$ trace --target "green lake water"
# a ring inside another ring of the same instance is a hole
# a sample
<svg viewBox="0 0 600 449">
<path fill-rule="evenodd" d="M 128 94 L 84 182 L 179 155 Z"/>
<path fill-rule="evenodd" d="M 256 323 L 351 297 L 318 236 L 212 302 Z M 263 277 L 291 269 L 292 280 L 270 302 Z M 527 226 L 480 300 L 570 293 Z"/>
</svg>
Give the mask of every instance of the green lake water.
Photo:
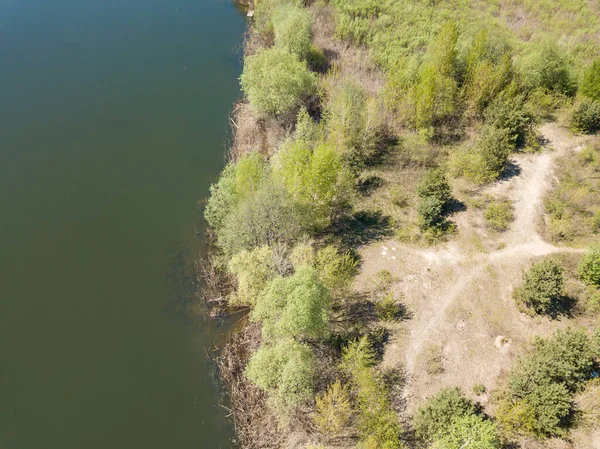
<svg viewBox="0 0 600 449">
<path fill-rule="evenodd" d="M 183 319 L 185 292 L 181 285 L 181 256 L 202 245 L 198 201 L 205 197 L 223 165 L 229 112 L 239 94 L 240 50 L 246 18 L 227 0 L 0 0 L 0 449 L 214 449 L 230 446 L 232 435 L 204 350 L 219 341 L 225 331 L 200 319 Z"/>
</svg>

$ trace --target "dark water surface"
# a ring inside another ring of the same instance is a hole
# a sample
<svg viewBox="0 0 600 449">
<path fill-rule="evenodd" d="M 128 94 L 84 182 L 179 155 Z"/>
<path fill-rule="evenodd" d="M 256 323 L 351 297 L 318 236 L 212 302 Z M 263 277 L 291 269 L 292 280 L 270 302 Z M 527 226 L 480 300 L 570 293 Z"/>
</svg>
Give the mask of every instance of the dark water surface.
<svg viewBox="0 0 600 449">
<path fill-rule="evenodd" d="M 184 323 L 177 312 L 174 283 L 168 281 L 179 248 L 198 244 L 193 229 L 199 218 L 197 204 L 222 167 L 228 112 L 238 95 L 239 51 L 245 20 L 229 0 L 0 0 L 0 449 L 215 449 L 229 446 L 231 429 L 220 406 L 203 347 L 213 345 L 220 332 L 200 322 Z"/>
</svg>

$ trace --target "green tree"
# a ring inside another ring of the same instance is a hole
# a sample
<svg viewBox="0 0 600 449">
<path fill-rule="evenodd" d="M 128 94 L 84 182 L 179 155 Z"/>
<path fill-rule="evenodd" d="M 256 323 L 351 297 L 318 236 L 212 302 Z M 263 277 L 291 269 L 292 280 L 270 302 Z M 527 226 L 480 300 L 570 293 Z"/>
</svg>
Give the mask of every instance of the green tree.
<svg viewBox="0 0 600 449">
<path fill-rule="evenodd" d="M 228 265 L 229 272 L 234 275 L 237 281 L 237 290 L 229 297 L 229 304 L 236 306 L 254 306 L 258 297 L 269 281 L 277 275 L 277 268 L 274 255 L 273 250 L 267 246 L 263 246 L 250 251 L 245 250 L 232 257 Z"/>
<path fill-rule="evenodd" d="M 534 344 L 534 350 L 516 361 L 509 377 L 509 390 L 513 396 L 524 397 L 528 395 L 531 389 L 549 382 L 562 384 L 570 392 L 576 392 L 592 374 L 595 356 L 594 349 L 587 336 L 582 330 L 569 328 L 565 330 L 559 330 L 550 339 L 537 339 Z"/>
<path fill-rule="evenodd" d="M 570 124 L 572 129 L 577 132 L 587 133 L 590 134 L 600 130 L 600 101 L 596 101 L 585 98 L 576 103 L 576 104 L 572 114 Z"/>
<path fill-rule="evenodd" d="M 339 432 L 349 421 L 352 412 L 348 387 L 341 384 L 340 380 L 336 380 L 327 390 L 316 397 L 314 420 L 318 428 L 323 432 L 335 434 Z"/>
<path fill-rule="evenodd" d="M 225 168 L 221 174 L 218 182 L 210 187 L 210 196 L 204 212 L 205 217 L 209 225 L 217 232 L 221 229 L 227 216 L 242 202 L 253 196 L 259 188 L 264 178 L 267 177 L 266 164 L 262 155 L 256 152 L 250 152 L 243 155 L 238 161 L 229 163 Z"/>
<path fill-rule="evenodd" d="M 600 59 L 596 59 L 584 72 L 582 78 L 579 91 L 582 95 L 592 100 L 600 102 Z"/>
<path fill-rule="evenodd" d="M 470 414 L 456 419 L 452 423 L 435 442 L 433 446 L 436 449 L 499 449 L 501 446 L 497 427 L 491 420 L 484 420 L 481 416 Z"/>
<path fill-rule="evenodd" d="M 579 278 L 590 286 L 600 287 L 600 245 L 592 245 L 583 257 L 578 267 Z"/>
<path fill-rule="evenodd" d="M 342 160 L 341 155 L 330 145 L 322 143 L 317 145 L 313 150 L 304 140 L 296 140 L 283 145 L 273 161 L 274 178 L 282 182 L 291 198 L 303 207 L 310 216 L 309 221 L 318 229 L 325 227 L 348 206 L 353 190 L 354 181 L 352 175 Z"/>
<path fill-rule="evenodd" d="M 263 341 L 274 341 L 279 338 L 290 337 L 316 339 L 325 337 L 329 330 L 328 322 L 330 306 L 330 295 L 326 288 L 319 282 L 316 269 L 306 266 L 298 267 L 293 275 L 286 277 L 279 277 L 272 280 L 259 297 L 255 307 L 249 317 L 254 321 L 260 321 L 263 325 Z"/>
<path fill-rule="evenodd" d="M 275 11 L 273 17 L 273 23 L 275 42 L 275 46 L 295 55 L 302 60 L 306 59 L 311 49 L 312 41 L 312 16 L 305 8 L 297 7 L 290 4 L 285 4 L 278 7 Z"/>
<path fill-rule="evenodd" d="M 550 43 L 546 42 L 537 47 L 534 52 L 527 57 L 523 62 L 521 74 L 522 80 L 524 85 L 531 90 L 540 88 L 546 91 L 568 95 L 572 95 L 575 91 L 575 87 L 567 58 L 562 55 L 558 47 L 555 43 Z"/>
<path fill-rule="evenodd" d="M 496 416 L 505 426 L 516 431 L 530 433 L 539 437 L 554 436 L 564 436 L 571 423 L 572 413 L 572 394 L 581 390 L 594 371 L 596 353 L 596 349 L 584 331 L 570 328 L 556 332 L 550 339 L 536 339 L 531 351 L 518 359 L 514 365 L 509 376 L 507 388 L 498 406 Z"/>
<path fill-rule="evenodd" d="M 358 340 L 352 342 L 343 350 L 341 368 L 350 376 L 356 397 L 358 412 L 358 422 L 362 445 L 369 449 L 399 449 L 403 446 L 400 437 L 402 429 L 396 414 L 391 408 L 388 389 L 378 377 L 372 368 L 375 362 L 375 356 L 366 336 Z"/>
<path fill-rule="evenodd" d="M 279 340 L 272 345 L 262 345 L 252 356 L 246 368 L 246 376 L 260 388 L 274 395 L 275 399 L 285 408 L 291 408 L 310 398 L 313 390 L 315 371 L 315 359 L 314 355 L 308 346 L 289 338 Z"/>
<path fill-rule="evenodd" d="M 440 200 L 444 205 L 452 199 L 452 192 L 451 187 L 443 170 L 438 168 L 427 171 L 425 175 L 417 187 L 417 193 L 421 198 L 434 197 Z"/>
<path fill-rule="evenodd" d="M 546 314 L 555 312 L 558 308 L 562 300 L 564 284 L 564 276 L 562 266 L 556 261 L 552 259 L 547 259 L 532 265 L 528 271 L 523 273 L 523 284 L 515 290 L 513 295 L 515 299 L 519 304 L 536 313 L 541 314 Z"/>
<path fill-rule="evenodd" d="M 486 122 L 490 125 L 498 129 L 502 129 L 507 131 L 509 139 L 513 146 L 520 147 L 524 145 L 529 134 L 532 132 L 535 122 L 534 116 L 528 109 L 525 103 L 523 96 L 514 94 L 510 88 L 501 92 L 495 100 L 490 105 L 485 114 Z"/>
<path fill-rule="evenodd" d="M 417 129 L 428 129 L 453 114 L 456 106 L 455 102 L 458 89 L 456 80 L 457 72 L 457 54 L 456 47 L 459 35 L 457 25 L 453 22 L 447 22 L 441 29 L 429 48 L 425 59 L 418 73 L 418 77 L 412 92 L 414 104 L 414 123 Z"/>
<path fill-rule="evenodd" d="M 316 269 L 319 281 L 332 293 L 342 293 L 350 285 L 356 272 L 357 261 L 352 256 L 349 252 L 339 252 L 337 248 L 332 245 L 328 245 L 317 250 L 309 242 L 295 246 L 290 255 L 290 259 L 294 267 L 298 268 L 304 265 L 308 265 Z"/>
<path fill-rule="evenodd" d="M 230 213 L 224 219 L 221 227 L 217 233 L 217 244 L 223 250 L 225 254 L 230 256 L 243 250 L 247 250 L 266 245 L 273 247 L 278 244 L 292 243 L 302 237 L 312 225 L 307 222 L 305 211 L 293 201 L 285 190 L 269 181 L 265 181 L 254 195 L 242 202 Z"/>
<path fill-rule="evenodd" d="M 565 436 L 566 430 L 570 424 L 569 420 L 572 410 L 572 399 L 564 385 L 551 383 L 547 383 L 535 386 L 526 397 L 505 399 L 499 403 L 496 413 L 497 419 L 508 429 L 514 432 L 531 434 L 538 437 Z"/>
<path fill-rule="evenodd" d="M 471 415 L 475 413 L 475 407 L 473 403 L 462 394 L 458 388 L 447 388 L 441 390 L 433 396 L 427 399 L 425 403 L 418 409 L 414 417 L 414 425 L 415 431 L 418 437 L 426 441 L 434 441 L 443 436 L 455 420 Z"/>
<path fill-rule="evenodd" d="M 316 93 L 317 86 L 316 81 L 316 76 L 308 70 L 306 63 L 299 60 L 297 56 L 279 48 L 271 48 L 247 57 L 245 61 L 245 66 L 241 78 L 241 85 L 255 113 L 262 113 L 277 116 L 283 116 L 297 112 L 298 108 Z"/>
<path fill-rule="evenodd" d="M 429 196 L 422 199 L 418 206 L 419 224 L 422 230 L 441 228 L 445 223 L 445 218 L 443 214 L 444 203 L 438 198 L 433 196 Z"/>
</svg>

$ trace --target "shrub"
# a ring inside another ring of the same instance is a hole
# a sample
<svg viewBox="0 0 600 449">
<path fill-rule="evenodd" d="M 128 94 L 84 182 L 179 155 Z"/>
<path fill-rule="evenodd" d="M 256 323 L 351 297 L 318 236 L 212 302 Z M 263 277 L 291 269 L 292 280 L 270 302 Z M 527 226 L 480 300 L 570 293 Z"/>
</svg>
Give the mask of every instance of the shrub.
<svg viewBox="0 0 600 449">
<path fill-rule="evenodd" d="M 427 399 L 425 403 L 418 409 L 414 417 L 414 425 L 415 431 L 418 437 L 426 441 L 433 441 L 443 436 L 447 430 L 455 420 L 471 415 L 475 413 L 475 406 L 470 400 L 463 396 L 458 388 L 447 388 L 441 390 L 433 396 Z"/>
<path fill-rule="evenodd" d="M 417 193 L 421 198 L 434 197 L 440 200 L 444 205 L 452 199 L 452 192 L 450 184 L 448 182 L 445 172 L 440 169 L 432 169 L 427 172 L 417 187 Z"/>
<path fill-rule="evenodd" d="M 571 127 L 573 130 L 585 133 L 594 133 L 600 129 L 600 101 L 596 101 L 585 99 L 583 99 L 576 105 L 571 117 Z"/>
<path fill-rule="evenodd" d="M 312 44 L 311 36 L 312 32 L 312 16 L 305 8 L 297 7 L 290 4 L 285 4 L 278 7 L 273 14 L 273 25 L 275 41 L 275 46 L 296 55 L 300 59 L 306 59 L 311 50 Z"/>
<path fill-rule="evenodd" d="M 600 245 L 592 245 L 583 257 L 578 267 L 578 272 L 579 278 L 587 284 L 596 287 L 600 287 Z"/>
<path fill-rule="evenodd" d="M 279 403 L 286 408 L 294 407 L 301 402 L 310 398 L 313 389 L 315 357 L 308 346 L 289 339 L 279 340 L 275 345 L 263 345 L 253 354 L 246 368 L 246 376 L 261 389 L 274 394 Z"/>
<path fill-rule="evenodd" d="M 501 444 L 497 427 L 492 421 L 485 420 L 480 416 L 471 414 L 455 419 L 445 433 L 437 439 L 433 447 L 436 449 L 463 449 L 467 448 L 480 449 L 499 449 Z"/>
<path fill-rule="evenodd" d="M 534 264 L 528 271 L 523 273 L 523 284 L 514 291 L 513 296 L 519 304 L 539 314 L 547 314 L 556 312 L 562 299 L 564 284 L 564 276 L 562 267 L 556 260 L 548 259 Z"/>
<path fill-rule="evenodd" d="M 473 387 L 473 393 L 478 396 L 480 396 L 486 393 L 486 389 L 485 385 L 481 384 L 475 384 Z"/>
<path fill-rule="evenodd" d="M 291 113 L 295 113 L 300 106 L 316 93 L 317 88 L 315 75 L 308 70 L 305 62 L 300 61 L 296 56 L 278 48 L 271 48 L 247 57 L 242 75 L 240 79 L 242 88 L 247 96 L 254 111 L 258 113 L 263 113 L 278 116 L 284 116 Z"/>
<path fill-rule="evenodd" d="M 398 316 L 400 312 L 400 306 L 395 302 L 394 296 L 392 292 L 390 292 L 381 299 L 375 303 L 375 308 L 378 318 L 383 321 L 391 321 L 395 320 Z"/>
<path fill-rule="evenodd" d="M 273 247 L 278 244 L 292 243 L 303 236 L 306 230 L 311 228 L 312 224 L 307 222 L 307 215 L 289 196 L 287 192 L 267 180 L 254 195 L 240 204 L 229 214 L 225 218 L 221 227 L 217 233 L 217 244 L 225 254 L 230 256 L 244 250 L 250 250 L 254 248 L 267 245 Z"/>
<path fill-rule="evenodd" d="M 582 95 L 592 100 L 596 101 L 600 101 L 600 59 L 596 59 L 584 72 L 580 85 L 579 92 Z"/>
<path fill-rule="evenodd" d="M 317 427 L 323 432 L 335 434 L 339 432 L 348 422 L 351 416 L 352 411 L 350 402 L 349 389 L 338 381 L 332 383 L 326 391 L 316 397 L 314 420 Z"/>
<path fill-rule="evenodd" d="M 306 265 L 298 268 L 292 276 L 276 278 L 270 282 L 258 299 L 249 317 L 254 321 L 260 321 L 263 325 L 263 341 L 273 341 L 278 338 L 293 337 L 316 339 L 325 337 L 329 330 L 328 314 L 330 309 L 330 295 L 326 288 L 319 282 L 316 270 Z"/>
<path fill-rule="evenodd" d="M 229 304 L 236 306 L 254 306 L 259 295 L 269 281 L 277 275 L 277 268 L 275 262 L 273 250 L 267 246 L 263 246 L 252 251 L 245 250 L 233 256 L 228 265 L 229 272 L 235 276 L 237 281 L 237 290 L 229 297 Z"/>
<path fill-rule="evenodd" d="M 487 226 L 497 231 L 503 231 L 507 229 L 514 218 L 512 204 L 508 201 L 495 201 L 488 204 L 485 210 L 484 215 Z"/>
</svg>

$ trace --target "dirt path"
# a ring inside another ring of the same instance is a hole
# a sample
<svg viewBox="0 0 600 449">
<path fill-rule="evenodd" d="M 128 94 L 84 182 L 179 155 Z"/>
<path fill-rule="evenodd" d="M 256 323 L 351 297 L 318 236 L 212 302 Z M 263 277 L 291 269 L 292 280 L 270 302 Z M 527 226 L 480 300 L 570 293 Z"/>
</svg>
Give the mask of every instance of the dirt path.
<svg viewBox="0 0 600 449">
<path fill-rule="evenodd" d="M 543 126 L 540 131 L 548 143 L 541 154 L 515 156 L 513 162 L 519 169 L 518 175 L 490 186 L 484 193 L 510 198 L 514 205 L 515 219 L 511 226 L 494 245 L 496 249 L 487 251 L 480 240 L 487 238 L 473 223 L 472 211 L 460 212 L 456 217 L 460 239 L 426 251 L 391 241 L 364 249 L 365 265 L 363 269 L 363 276 L 371 276 L 380 269 L 389 269 L 401 279 L 396 288 L 414 314 L 407 324 L 398 326 L 397 332 L 393 331 L 383 362 L 393 365 L 401 363 L 405 366 L 411 385 L 408 390 L 416 396 L 425 396 L 430 388 L 439 388 L 440 382 L 461 385 L 479 379 L 497 378 L 504 366 L 510 351 L 509 347 L 497 348 L 498 333 L 511 334 L 517 339 L 531 331 L 533 324 L 516 311 L 511 295 L 512 288 L 520 281 L 520 271 L 535 257 L 565 251 L 581 251 L 576 249 L 557 247 L 544 241 L 536 230 L 542 215 L 543 199 L 551 185 L 554 174 L 555 159 L 581 147 L 583 142 L 552 122 Z M 444 346 L 444 355 L 450 368 L 444 378 L 429 386 L 431 376 L 422 376 L 418 366 L 425 349 L 429 346 L 441 342 Z M 468 380 L 462 371 L 468 368 L 470 373 Z"/>
</svg>

